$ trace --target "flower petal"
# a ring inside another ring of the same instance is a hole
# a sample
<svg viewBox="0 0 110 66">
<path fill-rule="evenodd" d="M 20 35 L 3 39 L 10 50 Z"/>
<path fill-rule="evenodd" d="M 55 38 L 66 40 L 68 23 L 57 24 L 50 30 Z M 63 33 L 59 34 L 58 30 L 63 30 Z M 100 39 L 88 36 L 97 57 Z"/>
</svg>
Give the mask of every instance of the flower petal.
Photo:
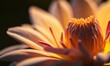
<svg viewBox="0 0 110 66">
<path fill-rule="evenodd" d="M 18 50 L 7 53 L 1 56 L 0 55 L 0 60 L 9 61 L 19 61 L 27 58 L 36 57 L 43 56 L 52 57 L 64 60 L 67 59 L 68 59 L 68 57 L 64 55 L 58 54 L 53 53 L 44 51 L 37 50 L 27 49 L 22 50 L 24 49 L 20 50 Z M 18 59 L 18 57 L 19 57 L 19 58 Z"/>
<path fill-rule="evenodd" d="M 80 61 L 80 60 L 86 61 L 86 62 L 91 62 L 92 59 L 85 48 L 81 46 L 79 47 L 79 50 L 78 49 L 57 49 L 57 48 L 47 48 L 45 49 L 46 51 L 53 52 L 53 53 L 63 54 L 71 58 L 73 62 L 75 62 L 74 66 L 77 64 L 80 63 L 80 62 L 77 61 Z M 77 63 L 78 62 L 78 63 Z"/>
<path fill-rule="evenodd" d="M 83 58 L 83 52 L 81 52 L 77 49 L 72 48 L 72 49 L 45 48 L 46 51 L 48 51 L 48 52 L 53 52 L 53 53 L 63 54 L 63 55 L 66 55 L 66 56 L 71 57 L 66 60 L 71 60 L 72 62 L 76 62 L 80 60 L 83 60 L 82 58 Z M 85 58 L 85 56 L 84 57 Z M 85 53 L 85 52 L 84 53 Z M 65 59 L 66 59 L 66 58 Z M 84 59 L 85 60 L 85 59 Z"/>
<path fill-rule="evenodd" d="M 62 54 L 66 54 L 69 50 L 70 49 L 66 49 L 54 48 L 44 48 L 45 51 L 46 49 L 46 51 L 55 53 Z"/>
<path fill-rule="evenodd" d="M 91 0 L 94 1 L 97 5 L 101 5 L 100 4 L 102 0 Z"/>
<path fill-rule="evenodd" d="M 41 34 L 35 30 L 33 29 L 27 29 L 24 27 L 13 27 L 15 28 L 10 28 L 7 32 L 7 34 L 16 39 L 27 45 L 32 48 L 37 49 L 43 50 L 42 49 L 44 48 L 42 47 L 38 44 L 39 41 L 43 41 L 47 43 L 53 45 L 43 36 L 41 35 L 43 34 Z"/>
<path fill-rule="evenodd" d="M 58 60 L 59 61 L 55 61 L 52 65 L 53 66 L 72 66 L 72 63 L 68 61 Z"/>
<path fill-rule="evenodd" d="M 50 27 L 52 29 L 56 39 L 59 44 L 60 37 L 59 37 L 61 34 L 61 32 L 64 32 L 63 28 L 59 21 L 52 15 L 46 12 L 39 8 L 35 7 L 31 7 L 29 10 L 31 18 L 31 19 L 36 30 L 37 30 L 44 36 L 48 39 L 50 40 L 48 41 L 50 41 L 55 45 L 56 45 L 52 35 L 49 29 Z"/>
<path fill-rule="evenodd" d="M 23 60 L 27 58 L 33 57 L 42 56 L 34 51 L 36 50 L 25 49 L 21 49 L 23 50 L 17 50 L 7 53 L 3 54 L 5 55 L 0 56 L 0 60 L 3 61 L 14 61 L 14 62 Z"/>
<path fill-rule="evenodd" d="M 54 0 L 50 6 L 50 7 L 49 11 L 57 18 L 60 20 L 64 28 L 66 28 L 68 24 L 68 23 L 72 18 L 73 16 L 72 9 L 69 3 L 65 0 Z"/>
<path fill-rule="evenodd" d="M 96 9 L 96 5 L 93 1 L 89 0 L 72 0 L 72 4 L 74 15 L 75 18 L 86 18 L 92 15 L 96 16 L 95 15 Z"/>
<path fill-rule="evenodd" d="M 18 44 L 18 45 L 11 46 L 1 50 L 0 52 L 0 56 L 4 54 L 15 50 L 28 48 L 28 46 L 22 44 Z"/>
<path fill-rule="evenodd" d="M 104 53 L 107 54 L 109 51 L 110 53 L 110 41 L 108 41 L 110 40 L 106 41 L 106 44 L 104 49 Z M 110 37 L 109 36 L 109 38 L 110 38 Z"/>
<path fill-rule="evenodd" d="M 106 28 L 106 35 L 104 36 L 107 36 L 109 34 L 110 30 L 110 21 L 109 21 Z"/>
<path fill-rule="evenodd" d="M 97 17 L 101 26 L 103 33 L 104 37 L 105 35 L 106 29 L 108 22 L 110 19 L 110 2 L 105 2 L 107 3 L 102 4 L 100 7 L 99 11 L 97 15 Z"/>
<path fill-rule="evenodd" d="M 52 66 L 50 65 L 52 63 L 52 60 L 53 62 L 59 59 L 56 59 L 56 58 L 49 58 L 49 57 L 36 57 L 36 58 L 30 58 L 30 59 L 24 60 L 17 64 L 16 66 L 45 66 L 46 65 L 46 66 Z M 47 63 L 45 63 L 47 61 Z M 44 63 L 43 63 L 44 62 Z"/>
<path fill-rule="evenodd" d="M 16 66 L 17 62 L 14 62 L 9 65 L 10 66 Z"/>
<path fill-rule="evenodd" d="M 103 65 L 105 66 L 110 66 L 110 63 L 106 63 L 106 64 Z"/>
<path fill-rule="evenodd" d="M 106 33 L 105 37 L 106 43 L 104 48 L 104 52 L 105 54 L 109 52 L 110 52 L 110 21 L 109 21 L 106 29 Z"/>
</svg>

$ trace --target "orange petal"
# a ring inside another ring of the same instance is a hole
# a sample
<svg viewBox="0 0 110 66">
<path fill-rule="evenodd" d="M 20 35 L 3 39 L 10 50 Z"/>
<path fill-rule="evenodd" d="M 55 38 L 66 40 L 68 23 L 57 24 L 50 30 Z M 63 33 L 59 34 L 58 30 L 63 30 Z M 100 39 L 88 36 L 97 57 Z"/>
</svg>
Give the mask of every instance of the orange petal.
<svg viewBox="0 0 110 66">
<path fill-rule="evenodd" d="M 22 61 L 17 64 L 16 66 L 42 66 L 46 65 L 47 66 L 52 66 L 50 65 L 52 61 L 54 61 L 52 62 L 59 60 L 55 58 L 43 57 L 35 57 L 37 58 L 32 58 L 25 60 Z M 47 63 L 48 64 L 45 63 L 46 61 Z M 43 62 L 44 62 L 44 63 L 43 64 Z M 50 63 L 49 64 L 49 62 L 50 62 Z"/>
<path fill-rule="evenodd" d="M 56 45 L 54 41 L 53 37 L 49 29 L 51 27 L 55 35 L 55 38 L 57 38 L 57 42 L 61 41 L 60 40 L 60 36 L 61 32 L 64 32 L 63 28 L 59 21 L 52 15 L 39 8 L 35 7 L 31 7 L 29 10 L 32 21 L 35 28 L 37 30 L 44 36 L 48 39 L 50 39 L 48 40 L 52 42 L 52 44 Z"/>
<path fill-rule="evenodd" d="M 47 57 L 51 57 L 52 58 L 53 57 L 58 59 L 67 60 L 68 60 L 67 56 L 53 53 L 49 52 L 36 50 L 28 49 L 24 49 L 20 50 L 16 50 L 5 54 L 1 56 L 0 55 L 0 60 L 11 61 L 20 61 L 27 58 L 36 57 L 41 57 L 42 56 Z M 18 57 L 19 57 L 19 58 L 18 59 Z"/>
<path fill-rule="evenodd" d="M 106 30 L 106 36 L 109 34 L 110 30 L 110 22 L 109 20 Z"/>
<path fill-rule="evenodd" d="M 97 15 L 97 17 L 101 26 L 103 33 L 104 37 L 105 36 L 106 30 L 107 25 L 109 20 L 110 20 L 110 2 L 105 2 L 107 3 L 102 4 L 100 7 L 99 11 Z"/>
<path fill-rule="evenodd" d="M 110 63 L 105 63 L 104 66 L 110 66 Z"/>
<path fill-rule="evenodd" d="M 67 27 L 68 23 L 71 19 L 73 16 L 72 9 L 69 3 L 65 0 L 54 0 L 50 6 L 50 7 L 49 11 L 57 18 L 61 21 L 61 23 L 65 29 Z"/>
<path fill-rule="evenodd" d="M 106 54 L 110 52 L 110 41 L 107 41 L 104 49 L 104 53 Z"/>
<path fill-rule="evenodd" d="M 35 40 L 39 38 L 35 38 L 35 34 L 36 36 L 37 34 L 38 33 L 34 34 L 32 33 L 34 32 L 30 32 L 30 33 L 23 28 L 17 27 L 15 28 L 10 28 L 7 32 L 7 34 L 16 39 L 30 47 L 36 49 L 43 50 L 43 47 L 42 47 L 34 42 L 33 39 Z M 41 38 L 40 34 L 38 34 L 40 37 Z M 30 30 L 29 28 L 28 30 Z M 38 37 L 39 36 L 37 36 L 37 37 Z M 43 38 L 42 37 L 42 39 L 43 39 Z"/>
<path fill-rule="evenodd" d="M 104 50 L 104 53 L 106 53 L 110 52 L 110 22 L 109 20 L 106 30 L 106 42 Z"/>
<path fill-rule="evenodd" d="M 86 18 L 92 15 L 95 15 L 96 9 L 96 5 L 93 1 L 89 0 L 72 0 L 71 4 L 72 2 L 72 4 L 74 15 L 75 18 Z"/>
</svg>

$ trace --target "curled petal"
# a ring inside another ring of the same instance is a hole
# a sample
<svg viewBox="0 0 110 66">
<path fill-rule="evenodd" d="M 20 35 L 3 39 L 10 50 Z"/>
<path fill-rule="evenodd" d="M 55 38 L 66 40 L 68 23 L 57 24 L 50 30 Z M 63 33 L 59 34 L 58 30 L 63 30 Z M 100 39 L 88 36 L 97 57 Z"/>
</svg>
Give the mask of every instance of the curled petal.
<svg viewBox="0 0 110 66">
<path fill-rule="evenodd" d="M 27 29 L 24 27 L 13 27 L 15 28 L 10 28 L 7 32 L 7 34 L 14 38 L 27 45 L 32 48 L 37 49 L 43 50 L 42 49 L 44 48 L 42 47 L 37 43 L 40 41 L 44 41 L 49 44 L 52 44 L 43 36 L 41 35 L 43 34 L 41 34 L 35 30 L 33 29 Z"/>
<path fill-rule="evenodd" d="M 32 58 L 25 60 L 22 61 L 15 66 L 46 66 L 44 65 L 48 66 L 51 66 L 51 62 L 52 63 L 57 60 L 59 60 L 55 58 L 43 57 L 35 57 L 37 58 Z"/>
<path fill-rule="evenodd" d="M 0 56 L 4 54 L 15 50 L 28 48 L 28 46 L 21 44 L 17 45 L 11 46 L 1 50 L 0 52 Z"/>
<path fill-rule="evenodd" d="M 71 19 L 73 16 L 72 9 L 69 3 L 65 0 L 54 0 L 52 4 L 50 5 L 50 9 L 49 10 L 54 16 L 60 20 L 64 28 L 66 28 L 68 23 Z"/>
<path fill-rule="evenodd" d="M 92 15 L 94 15 L 95 17 L 96 5 L 93 1 L 89 0 L 72 0 L 72 4 L 74 16 L 76 18 L 86 18 Z"/>
</svg>

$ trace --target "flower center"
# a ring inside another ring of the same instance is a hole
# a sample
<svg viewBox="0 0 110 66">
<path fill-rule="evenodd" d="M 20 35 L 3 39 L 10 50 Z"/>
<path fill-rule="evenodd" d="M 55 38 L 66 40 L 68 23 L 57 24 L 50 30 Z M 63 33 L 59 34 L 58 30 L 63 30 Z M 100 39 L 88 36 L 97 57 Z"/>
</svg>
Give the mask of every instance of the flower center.
<svg viewBox="0 0 110 66">
<path fill-rule="evenodd" d="M 99 52 L 103 50 L 103 49 L 102 47 L 99 51 L 100 46 L 104 43 L 102 43 L 103 41 L 103 37 L 101 31 L 101 29 L 99 25 L 97 20 L 92 16 L 89 17 L 85 19 L 81 18 L 79 19 L 73 18 L 71 22 L 69 24 L 65 32 L 65 42 L 64 42 L 68 48 L 77 48 L 78 50 L 78 41 L 81 40 L 88 51 L 90 52 L 91 56 L 93 56 L 97 54 Z"/>
</svg>

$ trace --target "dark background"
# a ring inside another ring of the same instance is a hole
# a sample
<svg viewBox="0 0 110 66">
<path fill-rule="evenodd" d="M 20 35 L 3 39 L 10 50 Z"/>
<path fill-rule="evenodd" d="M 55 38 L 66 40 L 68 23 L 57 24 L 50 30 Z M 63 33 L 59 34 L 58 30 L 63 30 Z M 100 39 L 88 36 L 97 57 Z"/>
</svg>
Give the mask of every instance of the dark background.
<svg viewBox="0 0 110 66">
<path fill-rule="evenodd" d="M 0 49 L 2 49 L 7 46 L 18 43 L 18 42 L 14 40 L 6 34 L 7 29 L 10 27 L 19 26 L 25 23 L 29 23 L 30 24 L 31 23 L 29 17 L 28 11 L 29 7 L 35 5 L 33 6 L 37 6 L 43 9 L 48 10 L 49 5 L 52 0 L 5 0 L 0 4 L 2 4 L 2 8 L 0 9 L 1 13 L 0 15 L 1 15 L 0 21 L 1 19 L 0 24 Z"/>
<path fill-rule="evenodd" d="M 18 42 L 12 38 L 7 35 L 6 32 L 9 27 L 19 26 L 25 23 L 31 24 L 29 23 L 31 23 L 29 19 L 29 16 L 28 11 L 29 7 L 33 5 L 36 6 L 37 6 L 45 10 L 48 10 L 48 8 L 50 4 L 52 1 L 53 0 L 1 0 L 0 3 L 1 7 L 0 12 L 1 19 L 0 17 L 0 50 L 4 48 L 15 44 L 19 44 L 19 42 Z M 8 63 L 1 62 L 3 63 L 1 63 L 0 61 L 0 66 L 9 66 L 7 65 Z"/>
<path fill-rule="evenodd" d="M 12 38 L 7 35 L 6 32 L 8 28 L 16 26 L 19 26 L 25 23 L 31 24 L 29 23 L 31 23 L 29 17 L 28 11 L 29 7 L 35 5 L 33 6 L 37 6 L 45 10 L 48 10 L 48 8 L 52 0 L 1 0 L 0 3 L 1 7 L 0 12 L 1 19 L 0 17 L 0 50 L 4 48 L 15 44 L 19 44 L 19 42 L 18 42 Z M 0 62 L 0 66 L 8 66 L 8 63 L 4 62 Z"/>
</svg>

